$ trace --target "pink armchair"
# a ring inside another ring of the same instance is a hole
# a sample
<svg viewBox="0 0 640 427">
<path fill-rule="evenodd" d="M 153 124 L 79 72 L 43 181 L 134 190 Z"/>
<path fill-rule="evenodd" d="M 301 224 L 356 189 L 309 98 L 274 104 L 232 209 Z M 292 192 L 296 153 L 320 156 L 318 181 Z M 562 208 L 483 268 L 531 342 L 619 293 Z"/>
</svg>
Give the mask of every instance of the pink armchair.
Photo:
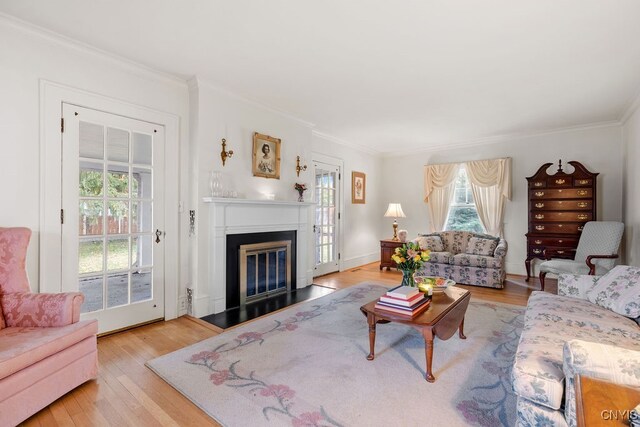
<svg viewBox="0 0 640 427">
<path fill-rule="evenodd" d="M 81 306 L 85 297 L 80 293 L 41 294 L 31 293 L 25 267 L 26 252 L 31 234 L 28 228 L 0 228 L 0 425 L 16 425 L 42 409 L 60 397 L 81 384 L 97 377 L 97 321 L 79 321 Z"/>
</svg>

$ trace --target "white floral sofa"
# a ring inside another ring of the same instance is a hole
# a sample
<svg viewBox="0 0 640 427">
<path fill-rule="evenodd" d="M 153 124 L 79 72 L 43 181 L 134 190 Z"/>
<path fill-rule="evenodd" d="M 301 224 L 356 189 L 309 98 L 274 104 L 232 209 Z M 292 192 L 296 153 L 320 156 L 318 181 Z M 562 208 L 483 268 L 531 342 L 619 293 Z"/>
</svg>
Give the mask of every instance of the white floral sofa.
<svg viewBox="0 0 640 427">
<path fill-rule="evenodd" d="M 512 375 L 514 391 L 517 395 L 517 426 L 576 426 L 574 378 L 577 373 L 632 387 L 640 388 L 640 302 L 640 267 L 618 266 L 603 276 L 572 275 L 564 274 L 559 276 L 558 295 L 542 292 L 533 292 L 528 302 L 524 320 L 524 326 L 515 357 Z"/>
<path fill-rule="evenodd" d="M 444 277 L 456 281 L 457 283 L 495 288 L 503 288 L 506 274 L 505 267 L 505 259 L 508 247 L 505 240 L 492 236 L 462 231 L 445 231 L 428 234 L 420 234 L 413 241 L 419 243 L 422 249 L 430 249 L 431 257 L 416 274 L 422 275 Z"/>
</svg>

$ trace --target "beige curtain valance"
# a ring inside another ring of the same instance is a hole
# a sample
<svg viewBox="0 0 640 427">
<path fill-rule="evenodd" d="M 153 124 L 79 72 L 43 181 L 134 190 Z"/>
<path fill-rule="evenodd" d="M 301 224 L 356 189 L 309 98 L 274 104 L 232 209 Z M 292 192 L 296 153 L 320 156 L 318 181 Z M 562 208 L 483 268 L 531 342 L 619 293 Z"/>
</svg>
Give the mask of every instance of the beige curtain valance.
<svg viewBox="0 0 640 427">
<path fill-rule="evenodd" d="M 454 182 L 458 174 L 459 164 L 441 164 L 437 165 L 425 165 L 425 194 L 424 201 L 428 203 L 434 189 L 441 189 L 447 187 Z"/>
<path fill-rule="evenodd" d="M 499 159 L 483 160 L 466 162 L 465 165 L 470 182 L 479 187 L 491 187 L 496 186 L 500 194 L 507 199 L 511 200 L 511 181 L 510 176 L 511 162 L 511 158 L 501 158 Z"/>
</svg>

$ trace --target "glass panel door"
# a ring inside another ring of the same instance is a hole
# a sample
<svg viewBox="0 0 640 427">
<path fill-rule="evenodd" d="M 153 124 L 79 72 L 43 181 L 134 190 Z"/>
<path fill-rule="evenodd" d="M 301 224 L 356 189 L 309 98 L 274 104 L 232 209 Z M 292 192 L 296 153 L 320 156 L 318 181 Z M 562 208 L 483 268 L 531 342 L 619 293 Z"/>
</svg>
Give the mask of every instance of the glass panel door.
<svg viewBox="0 0 640 427">
<path fill-rule="evenodd" d="M 162 195 L 154 186 L 162 175 L 163 157 L 163 129 L 156 125 L 106 113 L 64 104 L 64 114 L 67 128 L 63 134 L 63 207 L 66 215 L 63 225 L 63 285 L 84 293 L 85 299 L 81 309 L 83 317 L 98 318 L 101 333 L 163 317 L 162 226 Z"/>
<path fill-rule="evenodd" d="M 338 181 L 339 173 L 339 167 L 334 165 L 327 164 L 319 162 L 314 162 L 315 172 L 315 195 L 317 202 L 315 216 L 315 223 L 314 227 L 315 237 L 315 262 L 314 275 L 318 276 L 339 270 L 338 260 L 339 258 L 338 249 L 339 189 Z"/>
</svg>

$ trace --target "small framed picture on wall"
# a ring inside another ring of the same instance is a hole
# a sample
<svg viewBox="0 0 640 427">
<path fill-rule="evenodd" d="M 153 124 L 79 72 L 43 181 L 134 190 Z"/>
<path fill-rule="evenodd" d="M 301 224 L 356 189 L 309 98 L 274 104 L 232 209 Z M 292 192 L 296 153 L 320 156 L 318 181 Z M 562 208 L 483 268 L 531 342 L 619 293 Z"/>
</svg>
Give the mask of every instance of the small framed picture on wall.
<svg viewBox="0 0 640 427">
<path fill-rule="evenodd" d="M 252 168 L 253 176 L 265 177 L 266 178 L 280 179 L 280 161 L 281 139 L 275 138 L 255 132 L 253 138 L 253 147 Z"/>
<path fill-rule="evenodd" d="M 352 171 L 352 204 L 365 204 L 366 192 L 366 177 L 365 173 L 361 172 Z"/>
</svg>

